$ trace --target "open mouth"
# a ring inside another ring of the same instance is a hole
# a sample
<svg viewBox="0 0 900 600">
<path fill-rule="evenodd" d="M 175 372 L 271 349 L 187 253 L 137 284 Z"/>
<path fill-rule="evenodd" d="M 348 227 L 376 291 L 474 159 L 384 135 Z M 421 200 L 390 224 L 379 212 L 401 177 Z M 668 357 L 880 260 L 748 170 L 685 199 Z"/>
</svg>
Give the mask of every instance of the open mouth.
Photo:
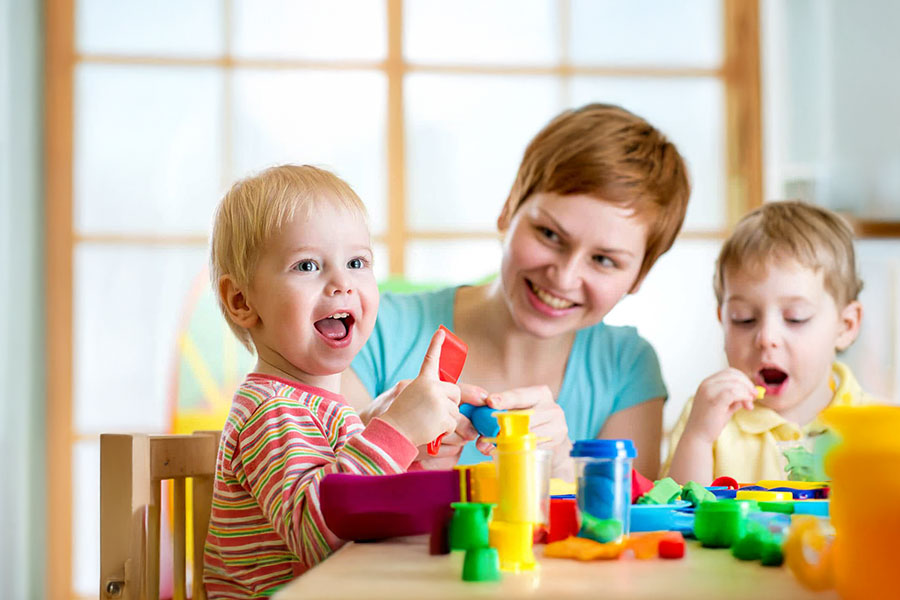
<svg viewBox="0 0 900 600">
<path fill-rule="evenodd" d="M 569 309 L 579 305 L 578 304 L 558 297 L 552 294 L 548 291 L 534 284 L 531 280 L 525 279 L 528 288 L 538 300 L 550 308 L 557 311 Z"/>
<path fill-rule="evenodd" d="M 765 388 L 767 393 L 777 393 L 788 379 L 788 374 L 780 369 L 772 367 L 767 367 L 759 370 L 758 375 L 758 379 Z"/>
<path fill-rule="evenodd" d="M 341 341 L 347 337 L 351 328 L 355 321 L 353 316 L 347 312 L 338 312 L 315 322 L 314 326 L 319 333 L 328 340 Z"/>
</svg>

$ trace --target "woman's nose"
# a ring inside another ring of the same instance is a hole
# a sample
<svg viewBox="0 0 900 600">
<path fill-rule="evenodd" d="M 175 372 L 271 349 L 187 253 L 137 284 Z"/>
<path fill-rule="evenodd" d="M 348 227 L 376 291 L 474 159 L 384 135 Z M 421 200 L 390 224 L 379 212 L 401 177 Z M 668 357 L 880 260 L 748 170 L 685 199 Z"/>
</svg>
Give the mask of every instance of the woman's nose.
<svg viewBox="0 0 900 600">
<path fill-rule="evenodd" d="M 552 282 L 561 290 L 571 289 L 577 286 L 580 277 L 578 257 L 573 253 L 568 255 L 560 256 L 553 266 Z"/>
</svg>

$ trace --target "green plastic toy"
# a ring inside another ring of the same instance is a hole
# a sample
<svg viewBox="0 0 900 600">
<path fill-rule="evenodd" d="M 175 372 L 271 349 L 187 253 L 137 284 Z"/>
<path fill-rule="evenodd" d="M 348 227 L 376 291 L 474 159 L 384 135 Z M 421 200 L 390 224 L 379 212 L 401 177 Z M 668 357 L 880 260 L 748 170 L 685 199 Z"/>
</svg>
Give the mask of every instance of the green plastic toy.
<svg viewBox="0 0 900 600">
<path fill-rule="evenodd" d="M 636 503 L 640 504 L 669 504 L 678 499 L 682 492 L 681 486 L 671 478 L 668 477 L 663 479 L 655 481 L 652 489 L 641 496 Z"/>
</svg>

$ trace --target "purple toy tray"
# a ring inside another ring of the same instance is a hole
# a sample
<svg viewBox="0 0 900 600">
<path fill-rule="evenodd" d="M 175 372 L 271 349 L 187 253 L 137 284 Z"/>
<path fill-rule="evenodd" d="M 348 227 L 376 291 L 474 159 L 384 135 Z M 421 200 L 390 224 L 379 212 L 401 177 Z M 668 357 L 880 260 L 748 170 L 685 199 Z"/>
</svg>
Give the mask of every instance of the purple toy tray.
<svg viewBox="0 0 900 600">
<path fill-rule="evenodd" d="M 326 475 L 320 486 L 322 512 L 327 526 L 337 536 L 346 540 L 374 540 L 392 537 L 431 533 L 437 523 L 448 518 L 451 513 L 450 503 L 460 501 L 459 473 L 455 471 L 415 471 L 394 475 L 362 475 L 338 473 Z"/>
</svg>

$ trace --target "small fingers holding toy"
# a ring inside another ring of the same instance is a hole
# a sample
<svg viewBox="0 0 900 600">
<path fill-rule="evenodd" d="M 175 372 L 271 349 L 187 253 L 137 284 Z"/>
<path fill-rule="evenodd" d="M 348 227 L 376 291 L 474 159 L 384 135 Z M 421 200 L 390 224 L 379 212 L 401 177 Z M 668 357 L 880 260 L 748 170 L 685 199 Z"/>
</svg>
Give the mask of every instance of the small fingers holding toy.
<svg viewBox="0 0 900 600">
<path fill-rule="evenodd" d="M 404 435 L 416 446 L 424 445 L 441 435 L 452 432 L 457 429 L 460 418 L 458 407 L 461 396 L 460 388 L 455 384 L 441 381 L 439 377 L 439 367 L 441 348 L 445 335 L 443 331 L 439 330 L 433 336 L 424 359 L 418 376 L 395 397 L 381 417 Z"/>
<path fill-rule="evenodd" d="M 747 375 L 734 368 L 727 368 L 708 377 L 699 386 L 693 401 L 693 405 L 685 429 L 685 435 L 690 435 L 711 444 L 714 442 L 732 415 L 741 408 L 752 410 L 758 395 L 757 388 Z"/>
</svg>

